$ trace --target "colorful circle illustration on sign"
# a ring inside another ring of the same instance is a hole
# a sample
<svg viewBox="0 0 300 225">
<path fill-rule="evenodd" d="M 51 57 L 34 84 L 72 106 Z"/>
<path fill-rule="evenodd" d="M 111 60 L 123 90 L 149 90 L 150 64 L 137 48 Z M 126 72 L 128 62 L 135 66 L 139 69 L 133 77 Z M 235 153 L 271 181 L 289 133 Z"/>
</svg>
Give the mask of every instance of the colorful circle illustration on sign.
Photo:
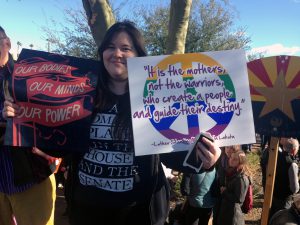
<svg viewBox="0 0 300 225">
<path fill-rule="evenodd" d="M 152 71 L 149 75 L 144 86 L 143 101 L 145 111 L 150 114 L 149 119 L 154 128 L 165 137 L 171 140 L 178 140 L 191 139 L 201 132 L 208 132 L 214 136 L 221 134 L 230 122 L 235 111 L 239 109 L 239 105 L 236 100 L 235 88 L 231 79 L 225 68 L 212 58 L 206 55 L 198 53 L 192 53 L 190 54 L 182 54 L 168 56 L 158 63 L 154 68 L 148 69 Z M 201 118 L 203 118 L 211 120 L 210 127 L 203 127 L 201 124 Z M 183 121 L 188 126 L 176 126 L 176 121 Z"/>
<path fill-rule="evenodd" d="M 274 57 L 268 57 L 252 61 L 247 64 L 249 77 L 251 97 L 252 101 L 255 127 L 257 133 L 267 135 L 280 137 L 284 136 L 289 137 L 300 137 L 300 112 L 299 114 L 300 102 L 299 100 L 300 96 L 300 57 L 292 56 L 276 56 Z"/>
</svg>

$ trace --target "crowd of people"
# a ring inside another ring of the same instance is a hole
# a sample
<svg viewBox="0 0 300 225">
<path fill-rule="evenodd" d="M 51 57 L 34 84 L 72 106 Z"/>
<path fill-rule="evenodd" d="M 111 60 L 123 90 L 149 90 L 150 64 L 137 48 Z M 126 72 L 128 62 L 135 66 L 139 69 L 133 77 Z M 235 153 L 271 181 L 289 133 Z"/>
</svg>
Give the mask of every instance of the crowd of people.
<svg viewBox="0 0 300 225">
<path fill-rule="evenodd" d="M 134 156 L 133 135 L 131 121 L 130 103 L 126 59 L 130 57 L 136 57 L 147 56 L 142 35 L 132 22 L 125 21 L 116 23 L 109 28 L 98 50 L 100 61 L 99 76 L 93 114 L 94 118 L 104 116 L 111 117 L 111 124 L 101 124 L 91 121 L 91 126 L 98 126 L 103 129 L 109 129 L 111 136 L 102 139 L 90 137 L 90 146 L 83 154 L 77 153 L 61 156 L 65 161 L 63 173 L 68 172 L 65 184 L 68 209 L 67 213 L 70 225 L 119 225 L 123 224 L 140 225 L 165 225 L 169 213 L 170 205 L 170 189 L 162 167 L 162 163 L 167 167 L 183 173 L 182 192 L 186 197 L 183 223 L 187 225 L 194 224 L 208 224 L 209 219 L 213 215 L 213 223 L 221 225 L 240 225 L 245 224 L 244 215 L 241 208 L 251 181 L 251 173 L 248 168 L 246 155 L 241 146 L 228 146 L 221 150 L 216 144 L 205 137 L 196 146 L 198 152 L 197 157 L 201 158 L 203 165 L 199 173 L 182 165 L 187 152 L 180 152 L 156 155 Z M 0 225 L 53 225 L 56 193 L 56 182 L 50 166 L 57 159 L 45 153 L 35 147 L 20 147 L 6 146 L 1 143 L 0 158 Z M 275 181 L 274 202 L 274 212 L 283 209 L 297 210 L 299 204 L 293 203 L 293 195 L 299 191 L 298 174 L 298 168 L 294 162 L 299 146 L 297 139 L 285 138 L 282 142 L 282 152 L 279 157 L 278 168 L 281 179 L 277 186 Z M 19 106 L 14 103 L 8 83 L 11 77 L 14 66 L 14 62 L 9 52 L 11 45 L 10 40 L 1 26 L 0 29 L 0 82 L 2 83 L 0 91 L 0 107 L 2 111 L 0 120 L 1 140 L 3 140 L 5 125 L 11 123 L 11 119 L 19 115 Z M 92 173 L 88 166 L 92 161 L 93 156 L 99 153 L 118 155 L 126 159 L 126 165 L 116 162 L 93 161 L 94 165 L 102 169 L 102 173 Z M 262 168 L 266 168 L 267 156 L 262 161 Z M 280 182 L 284 182 L 285 187 L 280 187 Z M 110 181 L 118 185 L 107 185 Z M 116 173 L 118 167 L 122 171 Z M 285 195 L 280 195 L 283 190 Z M 118 143 L 118 149 L 114 148 Z"/>
</svg>

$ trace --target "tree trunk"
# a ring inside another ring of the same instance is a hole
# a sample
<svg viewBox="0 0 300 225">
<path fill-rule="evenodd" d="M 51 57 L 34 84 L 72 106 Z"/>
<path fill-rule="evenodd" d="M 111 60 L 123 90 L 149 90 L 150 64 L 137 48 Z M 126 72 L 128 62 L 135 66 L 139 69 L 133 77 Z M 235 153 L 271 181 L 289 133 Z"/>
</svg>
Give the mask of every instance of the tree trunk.
<svg viewBox="0 0 300 225">
<path fill-rule="evenodd" d="M 83 6 L 85 10 L 88 20 L 89 25 L 94 39 L 98 47 L 101 44 L 105 34 L 107 30 L 111 25 L 115 23 L 115 18 L 108 0 L 82 0 Z"/>
<path fill-rule="evenodd" d="M 169 25 L 169 29 L 167 50 L 167 54 L 177 54 L 184 53 L 185 51 L 185 45 L 187 32 L 190 13 L 191 6 L 192 4 L 192 0 L 171 0 L 170 16 Z"/>
</svg>

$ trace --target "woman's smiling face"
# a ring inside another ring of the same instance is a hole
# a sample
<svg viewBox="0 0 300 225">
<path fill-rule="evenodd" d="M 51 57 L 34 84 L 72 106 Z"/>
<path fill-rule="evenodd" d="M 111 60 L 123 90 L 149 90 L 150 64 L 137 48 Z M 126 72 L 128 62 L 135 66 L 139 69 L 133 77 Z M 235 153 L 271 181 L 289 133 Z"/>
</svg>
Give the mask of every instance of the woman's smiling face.
<svg viewBox="0 0 300 225">
<path fill-rule="evenodd" d="M 115 35 L 110 43 L 104 51 L 103 54 L 103 62 L 105 67 L 111 78 L 112 82 L 125 81 L 126 81 L 128 77 L 127 62 L 127 58 L 133 57 L 137 56 L 137 53 L 134 47 L 132 40 L 129 35 L 125 32 L 120 32 Z"/>
<path fill-rule="evenodd" d="M 237 168 L 238 167 L 240 163 L 239 154 L 235 153 L 231 154 L 231 155 L 229 159 L 229 166 L 233 168 Z"/>
</svg>

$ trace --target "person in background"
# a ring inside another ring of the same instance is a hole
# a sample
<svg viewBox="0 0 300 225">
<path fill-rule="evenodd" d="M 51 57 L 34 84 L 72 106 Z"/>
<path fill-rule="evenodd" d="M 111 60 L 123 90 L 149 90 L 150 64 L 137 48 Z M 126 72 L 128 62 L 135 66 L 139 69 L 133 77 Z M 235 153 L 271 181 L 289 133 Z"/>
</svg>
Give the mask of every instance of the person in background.
<svg viewBox="0 0 300 225">
<path fill-rule="evenodd" d="M 261 139 L 261 150 L 264 151 L 267 145 L 268 148 L 270 146 L 271 136 L 267 135 L 260 135 Z"/>
<path fill-rule="evenodd" d="M 221 204 L 221 189 L 225 187 L 226 172 L 229 167 L 229 159 L 231 155 L 241 149 L 239 145 L 233 145 L 231 146 L 227 146 L 222 148 L 222 152 L 220 157 L 216 165 L 217 176 L 216 189 L 217 200 L 213 209 L 213 224 L 216 225 L 218 224 L 218 216 Z"/>
<path fill-rule="evenodd" d="M 252 144 L 244 144 L 241 146 L 243 151 L 246 153 L 250 153 L 251 152 L 251 148 Z"/>
<path fill-rule="evenodd" d="M 293 201 L 293 197 L 299 190 L 299 180 L 298 171 L 299 169 L 295 158 L 298 152 L 299 148 L 299 143 L 297 139 L 291 138 L 281 138 L 280 142 L 282 143 L 282 151 L 278 153 L 277 163 L 273 195 L 272 206 L 270 212 L 270 218 L 278 211 L 282 209 L 287 209 L 291 207 Z"/>
<path fill-rule="evenodd" d="M 289 209 L 284 209 L 277 212 L 272 216 L 269 222 L 269 225 L 299 225 L 300 223 L 300 198 L 299 194 L 294 197 L 292 205 Z"/>
<path fill-rule="evenodd" d="M 54 206 L 56 194 L 55 191 L 55 179 L 49 166 L 53 163 L 53 158 L 45 154 L 38 149 L 29 147 L 20 147 L 4 146 L 3 141 L 0 145 L 0 225 L 11 225 L 13 220 L 19 225 L 54 225 Z M 0 94 L 1 124 L 5 124 L 7 119 L 5 108 L 3 104 L 5 98 L 11 98 L 8 94 L 7 85 L 7 81 L 10 77 L 13 71 L 14 63 L 12 56 L 8 53 L 11 47 L 11 43 L 3 28 L 0 26 Z M 1 126 L 1 130 L 0 137 L 4 136 L 5 125 Z"/>
<path fill-rule="evenodd" d="M 7 37 L 5 32 L 3 28 L 1 26 L 0 29 L 0 108 L 1 112 L 0 117 L 0 145 L 3 145 L 6 122 L 2 116 L 2 112 L 4 101 L 3 81 L 4 79 L 4 70 L 6 69 L 6 65 L 9 59 L 9 55 L 8 53 L 11 47 L 11 44 L 9 38 Z"/>
<path fill-rule="evenodd" d="M 181 189 L 182 194 L 186 195 L 187 201 L 186 203 L 187 205 L 185 209 L 185 225 L 207 225 L 212 213 L 212 210 L 214 206 L 216 201 L 216 197 L 214 193 L 215 189 L 216 181 L 216 169 L 212 167 L 212 170 L 208 171 L 203 171 L 197 174 L 183 174 Z"/>
<path fill-rule="evenodd" d="M 220 158 L 217 164 L 218 182 L 220 188 L 225 187 L 226 173 L 226 172 L 229 167 L 229 160 L 232 154 L 240 150 L 240 145 L 231 145 L 233 146 L 228 146 L 224 147 L 224 151 L 222 151 Z"/>
<path fill-rule="evenodd" d="M 269 152 L 270 146 L 266 147 L 268 148 L 263 149 L 260 160 L 260 165 L 262 173 L 262 179 L 263 191 L 265 192 L 266 177 L 268 161 L 269 157 Z M 279 144 L 278 153 L 281 154 L 282 152 L 284 142 L 288 139 L 286 138 L 280 138 L 279 140 Z M 277 157 L 277 161 L 278 163 L 278 159 Z"/>
<path fill-rule="evenodd" d="M 244 202 L 247 191 L 250 184 L 250 180 L 251 174 L 247 164 L 247 160 L 246 155 L 241 149 L 236 152 L 231 154 L 229 161 L 229 167 L 226 171 L 226 177 L 225 181 L 226 185 L 225 187 L 221 187 L 221 194 L 222 194 L 220 211 L 218 215 L 218 224 L 227 225 L 244 225 L 245 223 L 244 215 L 241 209 L 241 204 Z"/>
</svg>

